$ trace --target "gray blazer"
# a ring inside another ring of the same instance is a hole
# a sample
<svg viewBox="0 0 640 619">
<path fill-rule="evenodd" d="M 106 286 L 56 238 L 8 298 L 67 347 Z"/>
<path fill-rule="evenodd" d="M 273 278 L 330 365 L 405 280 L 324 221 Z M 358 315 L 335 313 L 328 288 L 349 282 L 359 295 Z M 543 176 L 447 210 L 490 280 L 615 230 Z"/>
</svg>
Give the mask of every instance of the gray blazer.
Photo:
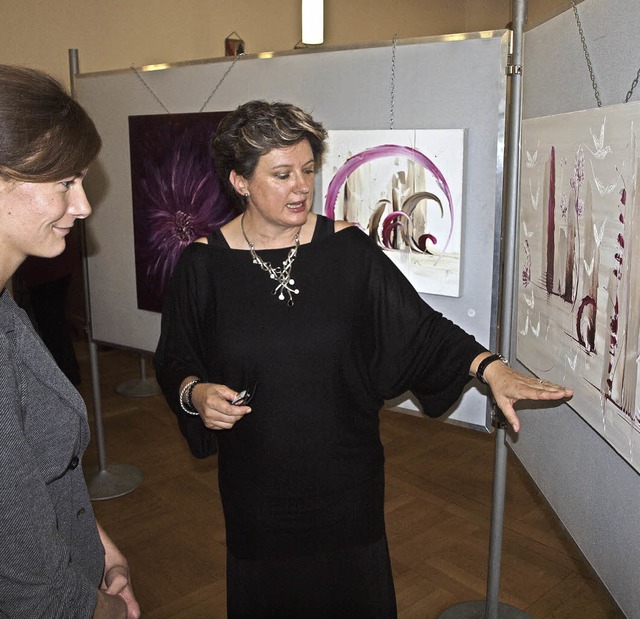
<svg viewBox="0 0 640 619">
<path fill-rule="evenodd" d="M 86 408 L 80 395 L 62 373 L 33 329 L 28 319 L 5 290 L 0 294 L 0 616 L 20 618 L 84 618 L 92 616 L 104 566 L 104 555 L 80 462 L 89 440 Z"/>
</svg>

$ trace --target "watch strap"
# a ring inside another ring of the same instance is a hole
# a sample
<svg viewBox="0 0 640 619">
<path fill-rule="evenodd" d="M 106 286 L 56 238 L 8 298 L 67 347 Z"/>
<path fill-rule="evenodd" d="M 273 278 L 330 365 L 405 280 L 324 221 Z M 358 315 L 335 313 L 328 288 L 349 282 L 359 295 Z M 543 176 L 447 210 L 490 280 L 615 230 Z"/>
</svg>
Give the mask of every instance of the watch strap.
<svg viewBox="0 0 640 619">
<path fill-rule="evenodd" d="M 483 359 L 478 366 L 476 373 L 476 377 L 482 384 L 488 384 L 484 378 L 484 373 L 489 364 L 493 363 L 495 361 L 500 361 L 504 363 L 504 364 L 508 364 L 508 360 L 502 355 L 498 353 L 495 353 Z"/>
</svg>

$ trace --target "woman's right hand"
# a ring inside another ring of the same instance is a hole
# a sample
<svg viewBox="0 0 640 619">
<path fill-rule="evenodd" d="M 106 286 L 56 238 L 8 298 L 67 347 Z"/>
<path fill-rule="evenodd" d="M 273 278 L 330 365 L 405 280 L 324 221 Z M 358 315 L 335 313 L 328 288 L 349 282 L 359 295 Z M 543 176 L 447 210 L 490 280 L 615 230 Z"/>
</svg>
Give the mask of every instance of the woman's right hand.
<svg viewBox="0 0 640 619">
<path fill-rule="evenodd" d="M 192 404 L 202 419 L 206 427 L 216 430 L 230 429 L 245 415 L 251 412 L 251 407 L 243 405 L 234 405 L 230 402 L 239 394 L 228 386 L 209 383 L 199 383 L 194 387 L 191 397 Z"/>
</svg>

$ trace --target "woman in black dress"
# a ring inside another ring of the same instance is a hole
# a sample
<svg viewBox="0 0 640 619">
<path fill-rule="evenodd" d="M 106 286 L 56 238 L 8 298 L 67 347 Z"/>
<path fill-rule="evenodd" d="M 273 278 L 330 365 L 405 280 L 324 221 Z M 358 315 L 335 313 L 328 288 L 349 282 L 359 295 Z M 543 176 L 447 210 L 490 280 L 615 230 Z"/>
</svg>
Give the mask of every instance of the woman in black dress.
<svg viewBox="0 0 640 619">
<path fill-rule="evenodd" d="M 519 399 L 558 399 L 570 396 L 572 391 L 521 375 L 484 349 L 476 340 L 427 305 L 386 256 L 357 228 L 345 222 L 335 222 L 312 212 L 315 172 L 321 160 L 326 133 L 322 125 L 294 105 L 253 101 L 239 107 L 220 124 L 212 148 L 217 170 L 242 211 L 237 218 L 185 249 L 174 272 L 163 312 L 161 337 L 155 359 L 158 379 L 185 435 L 206 448 L 206 438 L 215 432 L 219 451 L 219 480 L 227 530 L 227 592 L 229 617 L 344 617 L 395 618 L 396 606 L 383 518 L 384 474 L 378 415 L 383 402 L 411 389 L 431 417 L 441 415 L 455 402 L 472 375 L 484 379 L 515 431 L 520 426 L 512 405 Z M 247 388 L 249 400 L 235 400 Z"/>
</svg>

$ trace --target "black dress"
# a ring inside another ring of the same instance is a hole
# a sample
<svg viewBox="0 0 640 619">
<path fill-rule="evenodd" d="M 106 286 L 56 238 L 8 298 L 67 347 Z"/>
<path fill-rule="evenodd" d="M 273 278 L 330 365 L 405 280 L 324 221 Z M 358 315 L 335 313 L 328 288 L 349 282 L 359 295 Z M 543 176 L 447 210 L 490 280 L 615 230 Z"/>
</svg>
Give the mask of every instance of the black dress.
<svg viewBox="0 0 640 619">
<path fill-rule="evenodd" d="M 193 244 L 185 249 L 172 278 L 163 314 L 161 336 L 155 358 L 158 379 L 169 404 L 180 418 L 188 417 L 178 405 L 179 385 L 189 374 L 239 390 L 257 383 L 251 412 L 230 430 L 215 432 L 219 449 L 219 481 L 226 523 L 227 547 L 232 560 L 263 566 L 263 588 L 271 577 L 273 587 L 282 582 L 282 571 L 272 569 L 278 562 L 306 557 L 312 566 L 324 557 L 382 544 L 381 561 L 388 563 L 384 533 L 384 474 L 378 415 L 383 402 L 411 389 L 431 416 L 441 415 L 456 401 L 468 379 L 471 360 L 485 349 L 469 335 L 424 303 L 407 280 L 365 234 L 353 226 L 333 234 L 333 222 L 319 215 L 312 242 L 301 246 L 291 272 L 299 291 L 292 308 L 272 294 L 276 283 L 252 261 L 248 251 L 230 249 L 220 233 L 212 235 L 208 244 Z M 356 576 L 349 584 L 350 598 L 366 597 L 377 587 Z M 259 600 L 264 592 L 246 589 L 245 582 L 228 583 L 229 591 L 242 592 L 242 598 Z M 260 251 L 261 258 L 277 267 L 285 259 L 288 249 Z M 296 589 L 306 580 L 309 593 L 317 589 L 319 574 L 305 580 L 297 569 Z M 290 616 L 310 617 L 312 610 L 296 608 Z M 332 616 L 345 616 L 337 599 Z M 229 575 L 245 574 L 234 564 Z M 292 585 L 284 582 L 281 591 L 291 591 Z M 279 616 L 256 612 L 252 617 Z M 380 576 L 382 588 L 388 573 Z"/>
</svg>

